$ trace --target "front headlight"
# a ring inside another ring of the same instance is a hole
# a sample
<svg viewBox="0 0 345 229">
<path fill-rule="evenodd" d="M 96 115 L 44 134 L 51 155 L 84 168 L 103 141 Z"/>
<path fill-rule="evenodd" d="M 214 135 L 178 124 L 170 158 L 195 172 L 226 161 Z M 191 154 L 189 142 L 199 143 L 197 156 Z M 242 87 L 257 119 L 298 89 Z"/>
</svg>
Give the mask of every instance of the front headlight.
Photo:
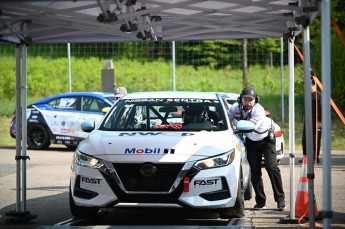
<svg viewBox="0 0 345 229">
<path fill-rule="evenodd" d="M 233 148 L 232 150 L 226 153 L 215 157 L 202 160 L 196 162 L 194 166 L 199 169 L 201 170 L 206 169 L 221 167 L 229 165 L 232 163 L 235 157 L 235 151 Z"/>
<path fill-rule="evenodd" d="M 87 167 L 90 168 L 99 168 L 103 166 L 105 166 L 104 165 L 103 161 L 94 157 L 92 157 L 88 155 L 82 153 L 77 150 L 76 149 L 74 157 L 75 163 L 81 166 Z"/>
</svg>

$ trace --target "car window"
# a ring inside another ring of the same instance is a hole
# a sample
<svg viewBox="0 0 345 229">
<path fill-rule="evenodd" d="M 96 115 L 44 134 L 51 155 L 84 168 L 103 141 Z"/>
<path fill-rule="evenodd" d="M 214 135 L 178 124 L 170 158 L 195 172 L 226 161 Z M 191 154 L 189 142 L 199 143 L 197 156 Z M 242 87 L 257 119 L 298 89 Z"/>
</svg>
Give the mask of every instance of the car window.
<svg viewBox="0 0 345 229">
<path fill-rule="evenodd" d="M 166 131 L 187 130 L 199 131 L 204 130 L 222 130 L 226 129 L 225 110 L 219 100 L 205 100 L 201 99 L 197 102 L 187 103 L 178 99 L 156 99 L 148 101 L 150 99 L 136 100 L 121 100 L 115 104 L 113 108 L 108 114 L 101 125 L 99 129 L 108 130 L 152 130 L 157 131 L 162 130 Z"/>
<path fill-rule="evenodd" d="M 64 98 L 60 98 L 54 99 L 48 102 L 47 105 L 54 109 L 65 110 L 77 110 L 77 97 L 62 97 Z"/>
<path fill-rule="evenodd" d="M 112 104 L 115 103 L 115 97 L 113 96 L 105 96 L 105 98 L 109 100 Z"/>
<path fill-rule="evenodd" d="M 109 107 L 109 105 L 105 102 L 97 98 L 84 96 L 82 100 L 82 109 L 83 111 L 98 112 L 102 112 L 102 109 L 105 107 Z"/>
</svg>

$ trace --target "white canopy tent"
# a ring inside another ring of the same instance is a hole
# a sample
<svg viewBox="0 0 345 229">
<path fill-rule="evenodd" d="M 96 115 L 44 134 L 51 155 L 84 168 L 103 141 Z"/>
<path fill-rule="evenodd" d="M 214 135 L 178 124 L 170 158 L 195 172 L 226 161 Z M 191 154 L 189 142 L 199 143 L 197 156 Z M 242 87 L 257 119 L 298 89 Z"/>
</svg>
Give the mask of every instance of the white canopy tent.
<svg viewBox="0 0 345 229">
<path fill-rule="evenodd" d="M 330 0 L 253 0 L 140 0 L 56 1 L 43 0 L 39 1 L 0 1 L 0 43 L 10 43 L 17 44 L 16 56 L 17 82 L 17 110 L 22 110 L 21 122 L 18 116 L 17 131 L 23 130 L 21 134 L 22 138 L 17 138 L 16 146 L 17 174 L 17 203 L 14 215 L 25 216 L 26 210 L 26 161 L 27 157 L 26 144 L 26 96 L 27 92 L 26 73 L 26 49 L 27 45 L 39 43 L 73 43 L 130 41 L 146 40 L 159 41 L 222 39 L 264 38 L 269 37 L 288 37 L 292 34 L 303 34 L 304 43 L 303 48 L 305 59 L 305 82 L 310 82 L 309 26 L 321 8 L 322 16 L 322 70 L 324 91 L 322 101 L 325 105 L 330 98 Z M 326 107 L 322 110 L 323 124 L 323 149 L 324 159 L 323 163 L 324 175 L 324 227 L 329 229 L 331 216 L 330 135 L 330 107 Z M 294 144 L 294 88 L 293 45 L 289 41 L 289 126 L 291 179 L 290 214 L 294 219 Z M 307 155 L 310 159 L 308 164 L 309 188 L 309 204 L 311 210 L 314 206 L 313 201 L 313 173 L 312 155 Z M 311 102 L 310 89 L 307 85 L 305 89 L 306 119 L 307 127 L 311 127 Z M 312 149 L 312 135 L 311 128 L 307 128 L 307 150 Z M 313 211 L 310 211 L 310 221 L 314 219 Z"/>
</svg>

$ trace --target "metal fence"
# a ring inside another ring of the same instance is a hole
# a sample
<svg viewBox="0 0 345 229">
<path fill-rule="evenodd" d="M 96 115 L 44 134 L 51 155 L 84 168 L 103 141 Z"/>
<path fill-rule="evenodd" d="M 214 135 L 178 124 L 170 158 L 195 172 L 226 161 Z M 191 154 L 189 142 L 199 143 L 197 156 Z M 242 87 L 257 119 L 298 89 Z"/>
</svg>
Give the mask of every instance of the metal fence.
<svg viewBox="0 0 345 229">
<path fill-rule="evenodd" d="M 135 59 L 139 61 L 153 61 L 158 60 L 171 61 L 173 52 L 172 47 L 172 42 L 165 41 L 157 42 L 151 42 L 140 41 L 136 42 L 97 43 L 74 43 L 70 44 L 70 54 L 72 57 L 83 58 L 97 57 L 103 59 L 111 59 L 115 62 L 120 59 L 127 58 Z M 229 66 L 233 68 L 242 68 L 242 40 L 221 40 L 217 41 L 175 41 L 175 60 L 177 65 L 186 65 L 203 66 L 208 65 L 212 67 L 221 68 Z M 261 47 L 258 43 L 258 39 L 253 39 L 247 41 L 247 57 L 249 66 L 257 64 L 262 65 L 274 65 L 278 66 L 280 63 L 280 47 L 275 47 L 275 52 L 269 51 L 267 47 Z M 28 49 L 28 56 L 40 56 L 44 58 L 56 58 L 67 57 L 68 53 L 67 44 L 31 44 Z M 15 49 L 15 45 L 0 45 L 0 55 L 14 55 Z M 284 62 L 287 63 L 287 50 L 284 53 Z"/>
</svg>

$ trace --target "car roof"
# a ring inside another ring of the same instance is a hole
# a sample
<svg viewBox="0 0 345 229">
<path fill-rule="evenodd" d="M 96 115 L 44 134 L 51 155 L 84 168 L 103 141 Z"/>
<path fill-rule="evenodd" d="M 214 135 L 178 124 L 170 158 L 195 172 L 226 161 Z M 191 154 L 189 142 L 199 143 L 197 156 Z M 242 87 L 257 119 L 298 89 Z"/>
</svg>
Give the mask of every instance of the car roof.
<svg viewBox="0 0 345 229">
<path fill-rule="evenodd" d="M 236 100 L 240 95 L 241 94 L 233 93 L 220 92 L 220 94 L 221 94 L 227 97 L 227 98 Z"/>
<path fill-rule="evenodd" d="M 64 97 L 75 96 L 89 96 L 99 98 L 101 99 L 107 97 L 113 97 L 114 95 L 114 93 L 108 92 L 69 92 L 71 93 L 66 93 L 58 94 L 44 98 L 44 99 L 34 102 L 34 104 L 40 103 L 44 103 L 53 99 Z"/>
<path fill-rule="evenodd" d="M 132 99 L 153 98 L 175 98 L 180 99 L 187 98 L 194 99 L 192 98 L 199 99 L 218 99 L 217 94 L 218 93 L 212 92 L 203 92 L 183 91 L 153 91 L 151 92 L 140 92 L 130 93 L 121 98 L 122 99 Z"/>
</svg>

